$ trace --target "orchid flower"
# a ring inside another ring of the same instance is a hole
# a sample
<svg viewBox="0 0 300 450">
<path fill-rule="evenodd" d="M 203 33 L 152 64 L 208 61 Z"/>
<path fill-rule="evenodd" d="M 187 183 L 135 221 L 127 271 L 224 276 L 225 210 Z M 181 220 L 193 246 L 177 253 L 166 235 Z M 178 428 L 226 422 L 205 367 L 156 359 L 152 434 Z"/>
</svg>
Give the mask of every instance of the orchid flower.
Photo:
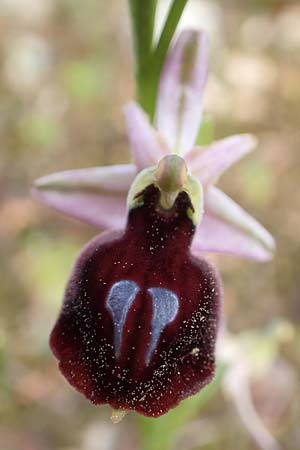
<svg viewBox="0 0 300 450">
<path fill-rule="evenodd" d="M 225 253 L 261 261 L 270 260 L 274 247 L 274 240 L 264 228 L 214 185 L 219 176 L 236 161 L 249 152 L 256 142 L 250 135 L 238 135 L 218 141 L 205 148 L 195 146 L 203 109 L 203 97 L 207 74 L 208 40 L 206 34 L 194 31 L 184 31 L 170 51 L 161 74 L 154 128 L 143 110 L 134 102 L 126 106 L 125 114 L 134 163 L 128 164 L 68 171 L 46 176 L 36 180 L 33 194 L 37 199 L 58 210 L 109 232 L 97 237 L 88 244 L 78 258 L 67 286 L 63 307 L 50 339 L 51 348 L 58 359 L 62 373 L 75 388 L 96 404 L 108 403 L 118 411 L 133 410 L 150 417 L 161 416 L 183 399 L 197 392 L 213 378 L 215 364 L 215 345 L 219 323 L 222 294 L 221 282 L 215 268 L 200 255 L 208 251 Z"/>
<path fill-rule="evenodd" d="M 204 88 L 206 83 L 208 63 L 208 40 L 206 34 L 195 31 L 183 31 L 168 56 L 161 76 L 156 115 L 156 129 L 151 126 L 146 115 L 138 105 L 132 102 L 124 108 L 134 163 L 65 171 L 42 177 L 35 182 L 33 194 L 38 200 L 57 210 L 101 229 L 121 229 L 125 227 L 127 214 L 126 203 L 128 191 L 138 173 L 142 170 L 158 163 L 160 159 L 169 154 L 177 153 L 185 159 L 189 170 L 204 187 L 204 213 L 201 224 L 198 226 L 192 246 L 193 253 L 211 252 L 228 254 L 259 261 L 266 261 L 272 258 L 275 246 L 272 236 L 253 218 L 231 199 L 214 185 L 222 173 L 234 163 L 251 151 L 256 145 L 256 139 L 248 134 L 236 135 L 217 141 L 206 147 L 199 147 L 195 144 L 202 117 Z"/>
</svg>

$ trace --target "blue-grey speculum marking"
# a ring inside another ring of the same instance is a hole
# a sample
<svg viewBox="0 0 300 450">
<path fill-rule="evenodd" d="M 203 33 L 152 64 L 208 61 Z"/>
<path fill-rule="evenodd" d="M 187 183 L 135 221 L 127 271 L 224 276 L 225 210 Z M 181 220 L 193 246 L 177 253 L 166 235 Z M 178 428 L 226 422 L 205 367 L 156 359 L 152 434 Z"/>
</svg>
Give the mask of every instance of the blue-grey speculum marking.
<svg viewBox="0 0 300 450">
<path fill-rule="evenodd" d="M 107 303 L 107 307 L 111 313 L 114 324 L 114 344 L 116 357 L 119 358 L 121 345 L 123 328 L 126 320 L 127 315 L 132 304 L 139 290 L 138 286 L 135 282 L 131 281 L 124 280 L 116 283 L 111 287 L 106 303 Z"/>
<path fill-rule="evenodd" d="M 146 364 L 149 365 L 154 351 L 157 346 L 160 336 L 160 335 L 166 326 L 168 324 L 174 320 L 177 314 L 179 307 L 179 303 L 177 295 L 171 291 L 167 289 L 161 288 L 151 288 L 147 290 L 150 294 L 152 298 L 153 313 L 152 314 L 152 332 L 151 339 L 146 356 Z"/>
<path fill-rule="evenodd" d="M 146 365 L 149 365 L 153 354 L 157 346 L 161 334 L 165 327 L 175 319 L 179 308 L 179 301 L 177 295 L 168 289 L 162 288 L 150 288 L 146 290 L 151 295 L 152 305 L 151 338 L 146 355 Z M 114 284 L 110 290 L 106 301 L 107 307 L 111 314 L 114 324 L 114 340 L 115 352 L 117 359 L 120 355 L 122 339 L 122 334 L 127 315 L 140 289 L 134 281 L 123 280 Z"/>
</svg>

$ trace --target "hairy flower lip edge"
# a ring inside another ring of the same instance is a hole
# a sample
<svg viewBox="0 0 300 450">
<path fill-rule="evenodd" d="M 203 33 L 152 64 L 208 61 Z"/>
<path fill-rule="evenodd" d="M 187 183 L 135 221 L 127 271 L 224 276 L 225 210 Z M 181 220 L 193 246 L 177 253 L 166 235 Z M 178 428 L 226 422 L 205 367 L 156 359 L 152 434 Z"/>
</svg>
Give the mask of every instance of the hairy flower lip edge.
<svg viewBox="0 0 300 450">
<path fill-rule="evenodd" d="M 123 237 L 126 230 L 120 231 L 108 231 L 97 236 L 85 245 L 78 256 L 76 260 L 69 278 L 67 289 L 70 289 L 70 284 L 75 283 L 81 266 L 83 267 L 85 260 L 89 260 L 94 252 L 95 248 L 102 244 L 108 244 L 113 240 Z M 214 342 L 216 341 L 219 330 L 217 324 L 220 320 L 222 310 L 223 296 L 223 286 L 219 272 L 213 264 L 201 256 L 199 259 L 190 252 L 191 261 L 194 261 L 203 266 L 209 275 L 214 281 L 213 285 L 218 299 L 215 305 L 213 315 L 215 319 L 213 330 L 214 330 Z M 186 390 L 182 395 L 178 395 L 175 402 L 165 408 L 154 414 L 149 414 L 147 408 L 143 410 L 136 407 L 127 406 L 126 410 L 131 410 L 151 418 L 159 417 L 171 409 L 175 408 L 182 400 L 192 395 L 196 394 L 213 379 L 215 372 L 215 362 L 216 356 L 213 351 L 214 361 L 213 366 L 210 366 L 209 373 L 205 378 L 193 385 L 191 389 Z M 60 370 L 70 383 L 73 386 L 83 394 L 87 396 L 83 388 L 81 390 L 72 377 L 63 367 L 63 363 L 59 363 Z M 120 407 L 119 401 L 93 401 L 93 397 L 88 397 L 94 404 L 108 404 L 115 409 Z M 53 339 L 53 335 L 51 333 L 50 345 L 55 357 L 61 362 L 61 353 L 56 351 Z"/>
</svg>

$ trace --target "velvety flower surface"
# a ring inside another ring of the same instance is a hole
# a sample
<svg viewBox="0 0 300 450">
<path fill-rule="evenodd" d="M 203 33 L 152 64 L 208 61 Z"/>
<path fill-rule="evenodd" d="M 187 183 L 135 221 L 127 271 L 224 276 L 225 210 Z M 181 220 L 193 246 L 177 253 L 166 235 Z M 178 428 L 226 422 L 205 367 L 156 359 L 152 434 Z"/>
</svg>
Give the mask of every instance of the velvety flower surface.
<svg viewBox="0 0 300 450">
<path fill-rule="evenodd" d="M 60 362 L 60 369 L 68 381 L 95 404 L 109 403 L 115 409 L 134 410 L 147 416 L 156 417 L 166 412 L 181 400 L 197 392 L 213 378 L 215 363 L 214 351 L 218 324 L 220 304 L 220 285 L 215 271 L 210 264 L 191 255 L 190 246 L 196 228 L 186 212 L 192 206 L 188 195 L 183 192 L 179 194 L 172 209 L 167 212 L 159 207 L 159 190 L 151 184 L 140 194 L 143 198 L 143 205 L 130 210 L 125 232 L 117 234 L 111 232 L 99 236 L 89 243 L 79 257 L 67 287 L 63 308 L 51 336 L 51 348 Z"/>
<path fill-rule="evenodd" d="M 114 230 L 91 241 L 79 256 L 67 287 L 62 311 L 51 335 L 51 348 L 58 359 L 61 371 L 71 384 L 96 404 L 108 403 L 115 409 L 131 409 L 148 416 L 155 417 L 165 413 L 183 399 L 197 392 L 212 379 L 215 365 L 214 355 L 221 298 L 221 288 L 215 271 L 208 262 L 197 256 L 206 251 L 227 253 L 260 261 L 270 260 L 275 242 L 265 229 L 213 184 L 228 167 L 252 149 L 255 140 L 249 135 L 234 136 L 215 142 L 207 148 L 194 147 L 201 120 L 203 93 L 207 75 L 207 38 L 205 34 L 191 31 L 182 33 L 169 55 L 161 76 L 156 115 L 156 129 L 152 127 L 146 115 L 137 104 L 131 103 L 126 108 L 125 113 L 134 163 L 129 164 L 61 172 L 38 179 L 33 192 L 35 197 L 58 210 L 103 229 Z"/>
</svg>

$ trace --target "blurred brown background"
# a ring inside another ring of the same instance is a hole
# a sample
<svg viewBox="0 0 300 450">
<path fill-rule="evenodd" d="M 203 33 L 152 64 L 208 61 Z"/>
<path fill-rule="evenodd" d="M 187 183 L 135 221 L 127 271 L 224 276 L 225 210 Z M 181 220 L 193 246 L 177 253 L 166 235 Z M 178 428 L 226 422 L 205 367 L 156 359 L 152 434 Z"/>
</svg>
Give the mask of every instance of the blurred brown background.
<svg viewBox="0 0 300 450">
<path fill-rule="evenodd" d="M 133 413 L 117 427 L 109 424 L 109 408 L 93 406 L 70 388 L 58 372 L 56 363 L 48 348 L 48 336 L 60 306 L 64 285 L 74 259 L 80 248 L 97 231 L 39 205 L 31 200 L 29 191 L 32 181 L 39 176 L 56 171 L 129 161 L 129 151 L 122 112 L 123 104 L 134 96 L 129 22 L 125 0 L 88 0 L 0 0 L 0 241 L 1 248 L 0 319 L 0 450 L 76 450 L 141 449 L 144 430 Z M 266 424 L 285 449 L 296 450 L 300 448 L 299 366 L 300 362 L 300 250 L 299 239 L 300 217 L 299 163 L 300 141 L 300 3 L 272 0 L 246 2 L 242 1 L 191 0 L 182 21 L 182 26 L 204 27 L 209 31 L 212 43 L 210 75 L 206 99 L 206 109 L 215 120 L 215 138 L 242 132 L 254 132 L 259 138 L 258 149 L 226 174 L 219 183 L 223 189 L 265 225 L 275 236 L 278 247 L 274 260 L 264 265 L 224 257 L 213 257 L 222 273 L 225 286 L 225 308 L 228 328 L 238 336 L 242 331 L 256 329 L 258 348 L 260 334 L 281 322 L 283 332 L 272 347 L 276 348 L 258 377 L 254 377 L 252 388 L 256 408 Z M 252 450 L 257 448 L 247 433 L 230 398 L 221 390 L 194 419 L 180 429 L 172 445 L 173 449 Z"/>
</svg>

